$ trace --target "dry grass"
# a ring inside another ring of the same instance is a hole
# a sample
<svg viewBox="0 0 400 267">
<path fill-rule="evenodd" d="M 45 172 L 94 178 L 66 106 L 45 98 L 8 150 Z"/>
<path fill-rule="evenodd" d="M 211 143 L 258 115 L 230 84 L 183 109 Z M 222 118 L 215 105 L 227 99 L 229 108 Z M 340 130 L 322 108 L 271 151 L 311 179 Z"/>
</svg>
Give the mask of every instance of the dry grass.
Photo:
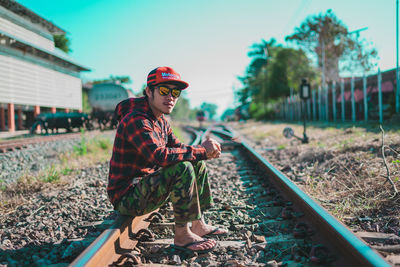
<svg viewBox="0 0 400 267">
<path fill-rule="evenodd" d="M 399 218 L 400 210 L 400 197 L 394 194 L 393 188 L 387 180 L 387 173 L 382 154 L 382 139 L 379 125 L 356 127 L 350 126 L 346 127 L 342 126 L 335 128 L 324 125 L 313 124 L 307 127 L 307 134 L 310 139 L 309 144 L 302 144 L 298 139 L 285 139 L 282 134 L 283 129 L 288 126 L 292 127 L 296 135 L 303 136 L 303 125 L 297 125 L 250 122 L 242 125 L 237 123 L 233 126 L 250 139 L 255 140 L 260 147 L 285 147 L 272 151 L 264 152 L 264 156 L 273 164 L 280 169 L 300 187 L 338 218 L 344 220 L 358 218 L 367 216 L 377 218 L 381 216 L 390 216 Z M 394 127 L 385 126 L 385 143 L 392 149 L 385 149 L 385 155 L 389 172 L 393 182 L 398 188 L 400 184 L 400 132 L 398 126 Z"/>
<path fill-rule="evenodd" d="M 102 162 L 108 161 L 111 156 L 112 144 L 111 140 L 105 137 L 98 136 L 90 139 L 83 133 L 79 144 L 75 146 L 73 151 L 59 155 L 59 164 L 53 165 L 44 170 L 34 173 L 25 173 L 14 183 L 5 185 L 1 184 L 0 205 L 0 214 L 6 214 L 11 212 L 21 205 L 28 202 L 31 195 L 48 189 L 53 189 L 64 186 L 72 181 L 79 170 L 90 167 Z"/>
</svg>

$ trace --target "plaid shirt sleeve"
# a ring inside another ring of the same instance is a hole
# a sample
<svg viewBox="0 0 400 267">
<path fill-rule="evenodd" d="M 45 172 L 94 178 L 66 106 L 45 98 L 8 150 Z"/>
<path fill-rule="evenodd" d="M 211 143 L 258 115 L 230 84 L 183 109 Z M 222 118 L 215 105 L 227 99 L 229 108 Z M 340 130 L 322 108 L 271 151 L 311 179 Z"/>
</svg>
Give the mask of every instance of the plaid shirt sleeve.
<svg viewBox="0 0 400 267">
<path fill-rule="evenodd" d="M 143 117 L 139 118 L 132 118 L 126 125 L 125 137 L 127 141 L 136 147 L 138 152 L 143 159 L 144 157 L 147 161 L 162 167 L 177 163 L 183 161 L 190 161 L 207 159 L 206 151 L 205 148 L 199 145 L 193 146 L 184 145 L 179 142 L 176 137 L 171 137 L 170 134 L 162 132 L 161 128 L 155 126 L 147 119 Z M 170 141 L 170 145 L 175 145 L 178 147 L 171 147 L 167 146 Z"/>
</svg>

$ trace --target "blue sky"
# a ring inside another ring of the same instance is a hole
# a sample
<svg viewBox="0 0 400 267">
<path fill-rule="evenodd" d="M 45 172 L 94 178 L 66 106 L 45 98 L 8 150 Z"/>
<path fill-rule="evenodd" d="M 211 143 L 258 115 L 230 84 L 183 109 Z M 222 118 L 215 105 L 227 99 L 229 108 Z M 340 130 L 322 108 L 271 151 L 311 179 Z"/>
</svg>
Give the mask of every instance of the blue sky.
<svg viewBox="0 0 400 267">
<path fill-rule="evenodd" d="M 275 38 L 279 43 L 286 45 L 284 38 L 293 32 L 307 16 L 324 13 L 330 8 L 351 31 L 367 27 L 359 36 L 374 44 L 377 49 L 380 60 L 378 66 L 383 70 L 396 68 L 396 0 L 241 0 L 85 0 L 16 0 L 20 3 L 66 31 L 71 41 L 71 57 L 92 70 L 82 75 L 83 80 L 106 78 L 110 76 L 129 75 L 133 82 L 128 86 L 138 93 L 146 80 L 148 72 L 158 66 L 172 66 L 191 86 L 185 91 L 192 107 L 198 106 L 203 102 L 216 103 L 219 107 L 219 115 L 227 108 L 233 106 L 233 88 L 238 88 L 240 84 L 236 77 L 244 74 L 246 68 L 250 61 L 247 54 L 251 45 L 265 39 Z"/>
</svg>

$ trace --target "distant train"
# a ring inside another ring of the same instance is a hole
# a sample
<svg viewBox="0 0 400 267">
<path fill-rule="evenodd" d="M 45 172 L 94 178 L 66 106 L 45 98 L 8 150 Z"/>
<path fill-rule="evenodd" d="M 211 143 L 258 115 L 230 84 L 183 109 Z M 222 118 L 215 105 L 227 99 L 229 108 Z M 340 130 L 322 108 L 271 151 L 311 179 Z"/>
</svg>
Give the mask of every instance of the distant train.
<svg viewBox="0 0 400 267">
<path fill-rule="evenodd" d="M 90 128 L 90 122 L 88 114 L 75 112 L 71 113 L 60 112 L 58 113 L 44 113 L 40 114 L 36 117 L 30 131 L 31 134 L 37 133 L 35 132 L 40 129 L 40 133 L 46 132 L 44 133 L 48 134 L 50 130 L 52 133 L 56 133 L 60 128 L 64 129 L 68 132 L 70 132 L 75 128 Z"/>
<path fill-rule="evenodd" d="M 250 118 L 249 109 L 249 104 L 245 104 L 240 106 L 239 106 L 235 108 L 234 113 L 234 119 L 232 120 L 240 121 L 244 121 Z"/>
<path fill-rule="evenodd" d="M 196 119 L 200 122 L 203 122 L 206 118 L 206 112 L 202 110 L 198 111 L 197 111 L 196 115 Z"/>
<path fill-rule="evenodd" d="M 53 133 L 58 132 L 59 129 L 64 129 L 68 132 L 71 132 L 74 128 L 99 129 L 103 130 L 116 128 L 118 122 L 115 116 L 114 111 L 117 104 L 130 96 L 127 90 L 120 85 L 112 83 L 106 83 L 102 84 L 95 84 L 89 92 L 89 102 L 92 108 L 92 112 L 89 114 L 76 112 L 72 113 L 59 112 L 57 113 L 44 113 L 37 115 L 31 128 L 31 134 L 35 133 L 39 129 L 47 134 L 51 131 Z"/>
<path fill-rule="evenodd" d="M 95 128 L 105 129 L 108 128 L 116 128 L 118 122 L 114 113 L 115 108 L 118 103 L 127 98 L 130 97 L 128 91 L 122 86 L 117 84 L 111 83 L 106 83 L 102 84 L 96 84 L 89 92 L 89 102 L 92 108 L 91 121 Z"/>
</svg>

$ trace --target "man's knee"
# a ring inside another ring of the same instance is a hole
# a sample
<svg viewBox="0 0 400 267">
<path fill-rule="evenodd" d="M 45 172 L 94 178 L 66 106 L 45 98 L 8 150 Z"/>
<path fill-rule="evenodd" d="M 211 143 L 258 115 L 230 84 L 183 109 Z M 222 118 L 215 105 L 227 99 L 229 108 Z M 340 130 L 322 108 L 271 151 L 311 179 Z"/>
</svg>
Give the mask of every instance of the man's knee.
<svg viewBox="0 0 400 267">
<path fill-rule="evenodd" d="M 199 160 L 201 161 L 197 161 L 196 163 L 198 167 L 202 168 L 206 168 L 206 164 L 204 160 Z"/>
<path fill-rule="evenodd" d="M 193 162 L 193 165 L 196 171 L 199 172 L 204 172 L 202 171 L 206 170 L 206 164 L 204 160 L 200 160 L 200 161 Z"/>
<path fill-rule="evenodd" d="M 179 162 L 174 165 L 171 166 L 173 166 L 177 169 L 182 171 L 185 172 L 190 171 L 188 172 L 193 171 L 193 166 L 191 162 L 189 161 L 181 161 L 183 162 Z"/>
<path fill-rule="evenodd" d="M 193 167 L 193 166 L 192 162 L 188 161 L 184 161 L 177 163 L 180 164 L 184 166 L 184 167 L 188 169 L 192 169 Z"/>
<path fill-rule="evenodd" d="M 194 174 L 194 168 L 191 162 L 187 161 L 181 161 L 183 162 L 179 162 L 166 168 L 164 174 L 168 177 L 174 177 L 178 178 L 184 176 L 193 176 Z"/>
</svg>

